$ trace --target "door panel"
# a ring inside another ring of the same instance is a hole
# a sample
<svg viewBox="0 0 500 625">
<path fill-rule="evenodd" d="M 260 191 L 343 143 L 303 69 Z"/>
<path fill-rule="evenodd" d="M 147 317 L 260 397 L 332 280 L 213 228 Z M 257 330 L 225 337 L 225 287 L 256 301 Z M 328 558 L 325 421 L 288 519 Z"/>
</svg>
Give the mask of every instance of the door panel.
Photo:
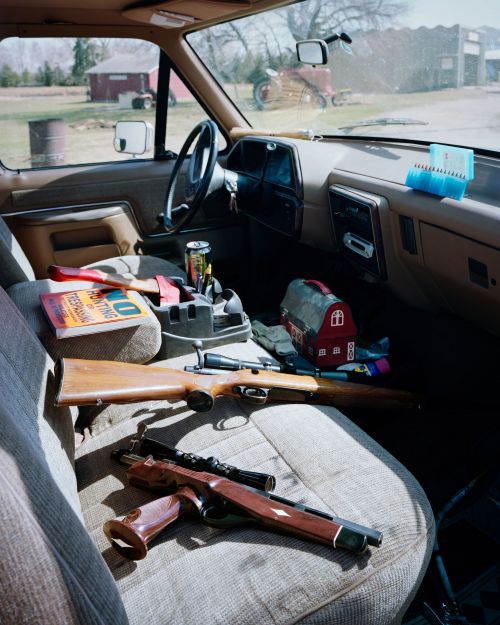
<svg viewBox="0 0 500 625">
<path fill-rule="evenodd" d="M 7 170 L 0 178 L 0 211 L 22 246 L 34 267 L 37 277 L 46 277 L 46 267 L 52 263 L 79 266 L 117 255 L 140 253 L 160 255 L 181 266 L 184 262 L 184 248 L 187 241 L 199 238 L 209 241 L 219 262 L 228 265 L 237 257 L 241 243 L 241 231 L 238 220 L 224 204 L 213 203 L 200 209 L 187 232 L 176 235 L 166 235 L 157 221 L 157 215 L 162 211 L 168 181 L 175 161 L 140 161 L 14 172 Z M 182 178 L 177 186 L 182 190 Z"/>
<path fill-rule="evenodd" d="M 156 162 L 151 160 L 135 163 L 107 163 L 107 164 L 25 171 L 19 173 L 11 171 L 0 178 L 0 212 L 5 213 L 17 213 L 41 209 L 125 201 L 129 203 L 142 233 L 148 233 L 157 229 L 156 214 L 161 211 L 168 181 L 173 167 L 173 161 Z"/>
<path fill-rule="evenodd" d="M 134 254 L 137 237 L 137 231 L 130 208 L 127 204 L 115 204 L 86 210 L 58 209 L 30 212 L 5 219 L 11 230 L 27 254 L 37 278 L 45 278 L 48 265 L 55 264 L 78 267 L 93 262 L 120 255 Z"/>
<path fill-rule="evenodd" d="M 223 204 L 211 202 L 203 205 L 190 225 L 190 232 L 167 236 L 157 218 L 164 206 L 167 186 L 175 161 L 146 158 L 154 153 L 146 151 L 142 157 L 115 151 L 114 128 L 117 121 L 140 120 L 154 124 L 155 154 L 164 154 L 166 150 L 179 151 L 194 126 L 207 117 L 207 112 L 172 70 L 167 56 L 154 43 L 121 38 L 106 40 L 106 67 L 114 66 L 109 78 L 99 62 L 89 70 L 89 76 L 101 76 L 107 88 L 97 93 L 92 84 L 88 94 L 85 76 L 73 77 L 69 88 L 62 69 L 52 86 L 14 87 L 5 94 L 0 122 L 0 211 L 19 240 L 39 277 L 45 277 L 47 265 L 53 263 L 80 265 L 116 255 L 131 254 L 155 254 L 166 258 L 179 265 L 184 265 L 184 243 L 195 238 L 204 238 L 212 244 L 217 266 L 225 262 L 233 268 L 241 246 L 239 221 Z M 58 35 L 41 40 L 12 38 L 8 46 L 18 46 L 21 65 L 25 56 L 21 51 L 42 45 L 53 57 L 52 67 L 72 55 L 74 41 Z M 156 105 L 147 110 L 137 109 L 133 91 L 147 88 Z M 147 65 L 140 75 L 151 82 L 143 85 L 135 83 L 138 58 Z M 180 172 L 176 205 L 182 202 L 183 172 Z M 95 50 L 101 50 L 104 40 L 100 38 L 86 42 Z M 222 135 L 219 139 L 219 149 L 227 147 Z M 167 90 L 168 84 L 176 99 L 172 101 Z M 134 55 L 134 63 L 130 62 L 126 55 Z M 61 67 L 71 67 L 66 61 Z"/>
</svg>

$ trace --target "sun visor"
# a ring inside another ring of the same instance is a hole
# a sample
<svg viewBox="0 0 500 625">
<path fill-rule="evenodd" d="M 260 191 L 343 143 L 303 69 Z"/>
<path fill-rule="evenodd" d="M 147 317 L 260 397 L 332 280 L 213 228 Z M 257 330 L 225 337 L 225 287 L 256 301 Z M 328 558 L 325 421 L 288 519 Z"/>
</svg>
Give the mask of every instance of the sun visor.
<svg viewBox="0 0 500 625">
<path fill-rule="evenodd" d="M 165 28 L 180 28 L 198 22 L 220 17 L 238 11 L 255 4 L 257 0 L 172 0 L 144 6 L 137 6 L 126 9 L 122 12 L 123 16 L 134 21 L 159 26 Z"/>
</svg>

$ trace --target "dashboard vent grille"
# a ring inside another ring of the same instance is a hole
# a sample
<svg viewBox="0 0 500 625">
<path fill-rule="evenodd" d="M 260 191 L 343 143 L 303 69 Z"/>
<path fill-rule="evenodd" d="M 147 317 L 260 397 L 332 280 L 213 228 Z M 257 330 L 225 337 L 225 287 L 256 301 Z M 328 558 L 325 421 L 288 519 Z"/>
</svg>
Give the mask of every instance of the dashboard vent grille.
<svg viewBox="0 0 500 625">
<path fill-rule="evenodd" d="M 401 235 L 403 249 L 413 255 L 417 255 L 418 251 L 417 250 L 416 240 L 414 227 L 413 220 L 411 217 L 400 215 L 399 219 Z"/>
</svg>

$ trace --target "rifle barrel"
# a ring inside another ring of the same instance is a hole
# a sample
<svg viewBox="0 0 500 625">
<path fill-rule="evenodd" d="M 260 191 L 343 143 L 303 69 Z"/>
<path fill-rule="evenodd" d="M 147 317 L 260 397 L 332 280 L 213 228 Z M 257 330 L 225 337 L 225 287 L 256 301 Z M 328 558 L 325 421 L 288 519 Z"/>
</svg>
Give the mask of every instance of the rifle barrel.
<svg viewBox="0 0 500 625">
<path fill-rule="evenodd" d="M 199 372 L 205 374 L 217 374 L 222 370 L 235 371 L 243 369 L 251 369 L 270 371 L 300 375 L 306 375 L 310 376 L 336 380 L 358 382 L 366 382 L 366 376 L 363 374 L 359 374 L 342 371 L 323 371 L 315 367 L 308 368 L 297 368 L 295 365 L 286 363 L 278 364 L 274 364 L 269 361 L 259 362 L 243 361 L 212 353 L 208 353 L 204 355 L 204 366 L 202 370 L 195 367 L 186 366 L 184 371 Z"/>
</svg>

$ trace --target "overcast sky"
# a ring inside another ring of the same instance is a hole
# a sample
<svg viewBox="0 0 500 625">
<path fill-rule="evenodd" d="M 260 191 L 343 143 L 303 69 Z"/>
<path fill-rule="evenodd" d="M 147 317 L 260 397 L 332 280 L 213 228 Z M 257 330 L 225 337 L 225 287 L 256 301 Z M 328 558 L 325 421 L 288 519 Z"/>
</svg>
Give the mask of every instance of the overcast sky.
<svg viewBox="0 0 500 625">
<path fill-rule="evenodd" d="M 408 0 L 408 6 L 411 7 L 405 15 L 399 18 L 401 25 L 416 28 L 420 26 L 432 27 L 438 25 L 450 26 L 457 23 L 473 28 L 485 25 L 500 28 L 500 0 Z"/>
</svg>

